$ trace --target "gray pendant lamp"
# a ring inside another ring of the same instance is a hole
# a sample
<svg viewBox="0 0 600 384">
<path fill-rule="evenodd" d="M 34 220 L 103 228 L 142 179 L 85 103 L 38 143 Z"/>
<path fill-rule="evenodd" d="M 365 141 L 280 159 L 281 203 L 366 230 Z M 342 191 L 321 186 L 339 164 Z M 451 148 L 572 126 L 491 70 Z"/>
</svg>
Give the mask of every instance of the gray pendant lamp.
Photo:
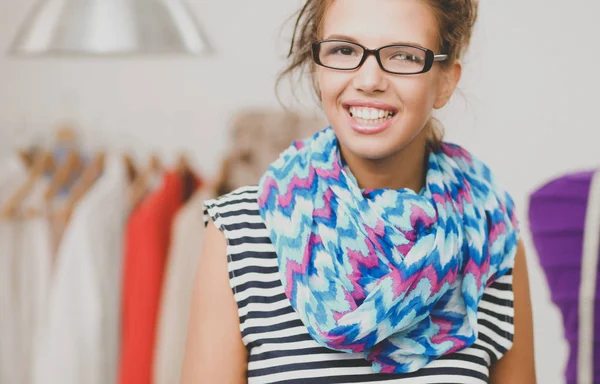
<svg viewBox="0 0 600 384">
<path fill-rule="evenodd" d="M 103 56 L 179 54 L 198 55 L 208 53 L 209 47 L 190 11 L 182 0 L 43 0 L 33 10 L 19 31 L 9 53 L 13 55 L 53 56 L 62 55 Z"/>
</svg>

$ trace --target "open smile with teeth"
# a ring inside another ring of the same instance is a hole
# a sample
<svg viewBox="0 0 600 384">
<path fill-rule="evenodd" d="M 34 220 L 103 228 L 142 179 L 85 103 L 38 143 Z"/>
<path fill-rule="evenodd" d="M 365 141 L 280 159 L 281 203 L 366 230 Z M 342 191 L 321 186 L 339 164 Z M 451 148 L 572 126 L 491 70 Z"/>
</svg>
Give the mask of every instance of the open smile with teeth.
<svg viewBox="0 0 600 384">
<path fill-rule="evenodd" d="M 350 107 L 349 110 L 350 115 L 358 122 L 362 124 L 366 124 L 375 125 L 380 124 L 392 118 L 396 113 L 392 111 L 366 107 Z"/>
</svg>

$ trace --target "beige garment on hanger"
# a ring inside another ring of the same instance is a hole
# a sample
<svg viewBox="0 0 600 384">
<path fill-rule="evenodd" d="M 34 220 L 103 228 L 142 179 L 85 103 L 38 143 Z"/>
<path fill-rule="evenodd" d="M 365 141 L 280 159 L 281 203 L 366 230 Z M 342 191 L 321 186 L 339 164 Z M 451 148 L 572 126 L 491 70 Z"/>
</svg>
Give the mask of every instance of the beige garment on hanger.
<svg viewBox="0 0 600 384">
<path fill-rule="evenodd" d="M 184 356 L 189 313 L 193 288 L 194 275 L 201 251 L 204 231 L 203 212 L 203 202 L 210 197 L 207 190 L 199 190 L 178 213 L 174 221 L 172 229 L 172 240 L 169 253 L 162 294 L 157 330 L 157 337 L 153 369 L 154 384 L 164 384 L 179 383 Z"/>
<path fill-rule="evenodd" d="M 222 183 L 227 184 L 226 190 L 230 191 L 239 187 L 257 184 L 271 163 L 277 159 L 281 153 L 291 145 L 293 141 L 304 139 L 327 127 L 326 121 L 322 117 L 314 115 L 307 115 L 279 110 L 258 109 L 240 112 L 233 121 L 230 139 L 229 155 L 224 166 Z"/>
</svg>

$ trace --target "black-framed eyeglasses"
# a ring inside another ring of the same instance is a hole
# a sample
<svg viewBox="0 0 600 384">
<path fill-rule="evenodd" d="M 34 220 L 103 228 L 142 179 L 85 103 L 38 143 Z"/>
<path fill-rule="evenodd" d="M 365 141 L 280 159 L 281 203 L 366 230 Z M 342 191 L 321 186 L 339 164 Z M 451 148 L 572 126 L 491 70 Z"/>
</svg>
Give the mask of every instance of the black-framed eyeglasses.
<svg viewBox="0 0 600 384">
<path fill-rule="evenodd" d="M 435 55 L 433 51 L 422 47 L 404 44 L 397 44 L 389 45 L 373 50 L 367 48 L 357 43 L 343 40 L 321 40 L 313 43 L 312 48 L 313 58 L 316 64 L 328 68 L 339 70 L 354 70 L 362 66 L 370 54 L 375 56 L 382 70 L 386 72 L 394 74 L 411 75 L 428 72 L 432 67 L 434 62 L 443 61 L 447 60 L 448 55 L 444 54 Z"/>
</svg>

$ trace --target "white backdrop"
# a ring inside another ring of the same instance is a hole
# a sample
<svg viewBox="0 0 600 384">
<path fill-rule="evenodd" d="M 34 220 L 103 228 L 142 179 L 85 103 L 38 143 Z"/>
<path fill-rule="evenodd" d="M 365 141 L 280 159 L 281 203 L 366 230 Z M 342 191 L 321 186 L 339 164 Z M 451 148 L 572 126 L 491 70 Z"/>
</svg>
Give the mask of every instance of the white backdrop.
<svg viewBox="0 0 600 384">
<path fill-rule="evenodd" d="M 0 56 L 0 156 L 15 145 L 42 141 L 50 137 L 53 127 L 66 117 L 72 118 L 90 141 L 102 146 L 131 148 L 141 155 L 154 148 L 167 156 L 177 149 L 186 149 L 207 174 L 215 172 L 225 145 L 227 127 L 233 113 L 241 107 L 279 107 L 273 91 L 276 72 L 283 67 L 290 29 L 282 29 L 285 19 L 295 10 L 302 0 L 206 0 L 192 2 L 191 6 L 216 52 L 213 56 L 201 58 L 30 60 Z M 462 144 L 485 159 L 516 198 L 527 244 L 535 322 L 537 371 L 539 383 L 561 383 L 567 351 L 558 310 L 550 302 L 547 286 L 530 243 L 525 215 L 528 194 L 547 179 L 563 172 L 594 167 L 600 162 L 600 129 L 596 111 L 600 84 L 598 38 L 600 27 L 595 17 L 600 11 L 600 3 L 587 0 L 510 0 L 496 1 L 482 1 L 480 18 L 458 95 L 441 115 L 446 126 L 448 139 Z M 0 0 L 0 49 L 5 50 L 34 0 Z"/>
</svg>

